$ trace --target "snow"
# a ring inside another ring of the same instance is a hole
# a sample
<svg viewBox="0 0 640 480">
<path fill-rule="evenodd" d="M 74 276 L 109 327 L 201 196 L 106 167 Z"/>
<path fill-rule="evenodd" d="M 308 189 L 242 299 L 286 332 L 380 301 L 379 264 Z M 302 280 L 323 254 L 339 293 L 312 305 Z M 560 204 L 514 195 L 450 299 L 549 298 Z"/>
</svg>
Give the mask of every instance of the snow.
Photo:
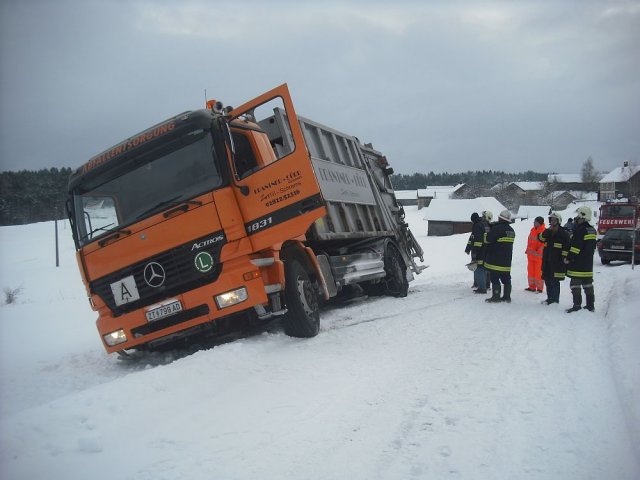
<svg viewBox="0 0 640 480">
<path fill-rule="evenodd" d="M 486 210 L 491 211 L 496 219 L 501 211 L 506 209 L 495 197 L 478 197 L 473 199 L 451 199 L 435 198 L 430 202 L 429 206 L 422 210 L 424 220 L 440 221 L 471 222 L 470 217 L 473 212 L 480 214 Z M 424 227 L 419 224 L 415 227 L 421 231 Z"/>
<path fill-rule="evenodd" d="M 68 228 L 59 223 L 61 238 L 60 267 L 55 267 L 53 222 L 0 228 L 3 290 L 21 288 L 15 303 L 0 306 L 1 389 L 0 394 L 0 478 L 16 480 L 51 479 L 348 479 L 640 479 L 640 321 L 640 270 L 619 262 L 605 267 L 595 262 L 596 312 L 564 313 L 571 302 L 567 280 L 562 284 L 561 305 L 542 306 L 542 296 L 526 292 L 525 244 L 530 224 L 516 221 L 513 303 L 490 305 L 469 289 L 472 281 L 464 251 L 468 235 L 428 237 L 418 207 L 404 207 L 409 222 L 431 265 L 411 283 L 408 298 L 356 298 L 323 309 L 321 334 L 311 339 L 290 339 L 278 328 L 198 352 L 149 355 L 135 362 L 124 362 L 103 352 L 76 265 Z"/>
</svg>

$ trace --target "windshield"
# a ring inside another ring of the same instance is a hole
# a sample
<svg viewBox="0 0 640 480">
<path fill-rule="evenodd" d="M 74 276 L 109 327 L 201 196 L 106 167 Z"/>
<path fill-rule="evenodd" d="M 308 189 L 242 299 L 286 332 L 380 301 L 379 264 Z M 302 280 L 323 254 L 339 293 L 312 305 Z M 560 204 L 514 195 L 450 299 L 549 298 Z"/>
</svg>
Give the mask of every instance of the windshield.
<svg viewBox="0 0 640 480">
<path fill-rule="evenodd" d="M 605 235 L 607 240 L 631 240 L 632 231 L 628 230 L 616 229 L 609 229 Z"/>
<path fill-rule="evenodd" d="M 608 205 L 602 207 L 602 212 L 601 216 L 611 218 L 632 218 L 634 215 L 635 207 L 626 205 Z"/>
<path fill-rule="evenodd" d="M 178 146 L 171 151 L 163 151 L 161 156 L 152 156 L 123 174 L 89 190 L 79 187 L 73 193 L 76 233 L 79 244 L 82 246 L 107 233 L 121 229 L 141 219 L 148 217 L 220 186 L 222 179 L 216 162 L 212 137 L 209 132 L 200 129 L 183 136 Z"/>
</svg>

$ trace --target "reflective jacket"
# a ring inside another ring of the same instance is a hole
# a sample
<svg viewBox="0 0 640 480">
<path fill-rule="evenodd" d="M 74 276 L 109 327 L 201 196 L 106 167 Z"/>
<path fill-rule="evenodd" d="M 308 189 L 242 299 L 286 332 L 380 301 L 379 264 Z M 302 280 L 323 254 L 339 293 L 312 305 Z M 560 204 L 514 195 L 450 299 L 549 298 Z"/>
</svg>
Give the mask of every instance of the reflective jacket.
<svg viewBox="0 0 640 480">
<path fill-rule="evenodd" d="M 481 219 L 479 218 L 473 222 L 472 226 L 472 230 L 470 235 L 465 249 L 465 253 L 467 254 L 471 253 L 472 260 L 475 260 L 475 256 L 473 250 L 474 239 L 478 239 L 481 243 L 483 236 L 477 237 L 477 225 L 481 223 Z"/>
<path fill-rule="evenodd" d="M 565 280 L 566 268 L 564 261 L 568 254 L 570 242 L 570 234 L 563 227 L 559 226 L 558 231 L 554 233 L 551 229 L 546 229 L 538 235 L 540 240 L 545 243 L 542 260 L 542 278 L 547 279 Z"/>
<path fill-rule="evenodd" d="M 476 261 L 478 265 L 483 265 L 484 261 L 483 249 L 485 232 L 485 222 L 481 220 L 474 223 L 471 236 L 471 253 L 472 259 Z"/>
<path fill-rule="evenodd" d="M 571 240 L 568 256 L 569 263 L 567 267 L 567 275 L 571 278 L 593 278 L 593 257 L 596 246 L 596 230 L 588 222 L 577 224 Z"/>
<path fill-rule="evenodd" d="M 538 227 L 532 227 L 529 235 L 527 244 L 526 253 L 529 258 L 537 258 L 542 260 L 544 244 L 539 238 L 540 234 L 545 231 L 545 225 L 543 224 Z"/>
<path fill-rule="evenodd" d="M 511 268 L 513 248 L 515 233 L 508 221 L 501 220 L 496 224 L 494 224 L 486 235 L 486 252 L 484 266 L 489 270 L 500 272 L 510 272 Z"/>
</svg>

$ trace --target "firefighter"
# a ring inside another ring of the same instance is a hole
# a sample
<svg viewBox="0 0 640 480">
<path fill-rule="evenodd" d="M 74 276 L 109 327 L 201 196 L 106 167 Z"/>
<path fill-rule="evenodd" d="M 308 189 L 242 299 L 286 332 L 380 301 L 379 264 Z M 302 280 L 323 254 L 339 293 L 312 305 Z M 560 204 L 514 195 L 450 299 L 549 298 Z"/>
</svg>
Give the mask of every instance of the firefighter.
<svg viewBox="0 0 640 480">
<path fill-rule="evenodd" d="M 545 230 L 544 218 L 539 216 L 535 219 L 528 238 L 527 248 L 525 252 L 527 256 L 528 266 L 528 286 L 525 290 L 539 293 L 543 292 L 544 283 L 542 277 L 542 262 L 544 243 L 539 239 L 539 235 Z"/>
<path fill-rule="evenodd" d="M 511 214 L 507 209 L 500 213 L 498 223 L 492 226 L 486 237 L 486 253 L 484 261 L 484 267 L 490 272 L 491 276 L 492 296 L 484 301 L 488 302 L 505 302 L 510 303 L 511 299 L 510 296 L 512 287 L 510 274 L 515 233 L 511 225 Z M 504 287 L 504 294 L 501 298 L 501 282 Z"/>
<path fill-rule="evenodd" d="M 547 288 L 547 299 L 541 303 L 549 305 L 555 303 L 559 303 L 560 287 L 560 281 L 564 280 L 566 272 L 566 266 L 563 260 L 567 258 L 570 242 L 570 234 L 561 226 L 562 218 L 559 213 L 553 212 L 548 217 L 549 223 L 549 227 L 539 234 L 539 240 L 545 243 L 542 260 L 542 276 Z"/>
<path fill-rule="evenodd" d="M 477 212 L 473 212 L 470 217 L 472 222 L 472 230 L 467 243 L 465 250 L 465 254 L 471 254 L 471 260 L 476 263 L 475 267 L 477 268 L 477 258 L 476 253 L 473 249 L 474 241 L 482 243 L 483 239 L 484 230 L 482 230 L 482 235 L 480 235 L 480 231 L 477 228 L 481 221 L 481 219 Z M 478 283 L 476 279 L 476 274 L 474 269 L 474 280 L 472 288 L 478 288 Z"/>
<path fill-rule="evenodd" d="M 593 257 L 596 246 L 596 230 L 589 223 L 592 217 L 592 213 L 589 207 L 584 206 L 577 209 L 575 220 L 576 227 L 573 235 L 571 239 L 569 251 L 567 257 L 564 261 L 567 266 L 567 276 L 571 278 L 570 286 L 573 298 L 573 306 L 565 311 L 569 313 L 577 311 L 581 309 L 582 302 L 581 289 L 584 289 L 586 298 L 586 309 L 593 312 L 595 299 L 593 281 Z"/>
<path fill-rule="evenodd" d="M 475 254 L 477 266 L 476 270 L 474 272 L 474 277 L 478 286 L 473 293 L 486 294 L 489 281 L 489 276 L 484 264 L 484 259 L 486 252 L 486 235 L 490 229 L 490 224 L 493 218 L 493 213 L 487 210 L 482 212 L 482 216 L 480 222 L 474 227 L 475 235 L 472 250 L 472 255 Z"/>
</svg>

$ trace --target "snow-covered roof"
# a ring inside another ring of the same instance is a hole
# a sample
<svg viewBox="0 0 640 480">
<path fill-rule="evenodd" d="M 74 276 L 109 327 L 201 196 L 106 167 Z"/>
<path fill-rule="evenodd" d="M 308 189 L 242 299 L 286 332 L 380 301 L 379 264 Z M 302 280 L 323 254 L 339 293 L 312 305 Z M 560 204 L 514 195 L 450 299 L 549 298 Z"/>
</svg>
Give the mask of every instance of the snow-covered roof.
<svg viewBox="0 0 640 480">
<path fill-rule="evenodd" d="M 498 200 L 493 197 L 479 197 L 474 199 L 455 199 L 435 198 L 431 201 L 429 206 L 424 209 L 424 220 L 442 221 L 469 222 L 471 214 L 474 212 L 480 213 L 485 210 L 491 211 L 496 219 L 499 213 L 506 209 Z"/>
<path fill-rule="evenodd" d="M 591 192 L 575 190 L 570 190 L 572 191 L 566 191 L 575 197 L 576 199 L 593 201 L 597 201 L 598 199 L 598 193 L 596 192 Z"/>
<path fill-rule="evenodd" d="M 566 183 L 582 183 L 582 179 L 581 174 L 549 174 L 547 178 L 549 182 Z"/>
<path fill-rule="evenodd" d="M 534 205 L 521 205 L 518 210 L 514 218 L 518 218 L 525 219 L 534 218 L 540 216 L 546 219 L 551 210 L 551 207 L 547 205 L 542 206 Z"/>
<path fill-rule="evenodd" d="M 396 199 L 401 200 L 410 200 L 417 199 L 417 190 L 395 190 L 395 193 Z"/>
<path fill-rule="evenodd" d="M 455 186 L 436 186 L 428 187 L 424 189 L 418 189 L 418 197 L 421 198 L 429 198 L 427 197 L 436 198 L 447 198 L 458 189 L 462 187 L 465 184 L 459 184 Z"/>
<path fill-rule="evenodd" d="M 623 182 L 627 181 L 634 175 L 640 171 L 640 166 L 635 165 L 631 165 L 626 167 L 619 167 L 613 170 L 608 174 L 603 177 L 600 181 L 600 183 Z"/>
<path fill-rule="evenodd" d="M 535 191 L 540 190 L 544 188 L 544 182 L 511 182 L 511 184 L 513 184 L 525 191 Z"/>
</svg>

